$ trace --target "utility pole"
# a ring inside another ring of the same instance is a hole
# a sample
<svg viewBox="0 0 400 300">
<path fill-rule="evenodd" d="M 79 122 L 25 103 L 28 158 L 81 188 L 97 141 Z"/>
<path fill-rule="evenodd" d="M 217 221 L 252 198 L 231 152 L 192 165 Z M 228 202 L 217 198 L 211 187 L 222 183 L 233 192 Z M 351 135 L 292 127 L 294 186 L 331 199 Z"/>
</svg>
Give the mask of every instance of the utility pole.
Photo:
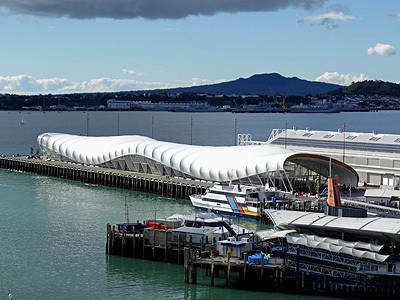
<svg viewBox="0 0 400 300">
<path fill-rule="evenodd" d="M 237 143 L 237 118 L 235 118 L 235 144 L 234 144 L 236 147 Z"/>
<path fill-rule="evenodd" d="M 193 119 L 191 116 L 191 121 L 190 126 L 191 130 L 190 131 L 191 138 L 190 139 L 190 145 L 192 145 L 192 133 L 193 123 Z"/>
</svg>

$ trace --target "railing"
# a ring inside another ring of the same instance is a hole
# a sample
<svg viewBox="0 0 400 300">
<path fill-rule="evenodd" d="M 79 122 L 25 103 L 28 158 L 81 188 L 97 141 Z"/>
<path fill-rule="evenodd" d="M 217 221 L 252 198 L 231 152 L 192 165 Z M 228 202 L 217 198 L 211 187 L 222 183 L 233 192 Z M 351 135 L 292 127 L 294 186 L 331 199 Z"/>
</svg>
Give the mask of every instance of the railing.
<svg viewBox="0 0 400 300">
<path fill-rule="evenodd" d="M 282 129 L 273 129 L 267 141 L 268 141 L 274 138 L 286 130 Z"/>
</svg>

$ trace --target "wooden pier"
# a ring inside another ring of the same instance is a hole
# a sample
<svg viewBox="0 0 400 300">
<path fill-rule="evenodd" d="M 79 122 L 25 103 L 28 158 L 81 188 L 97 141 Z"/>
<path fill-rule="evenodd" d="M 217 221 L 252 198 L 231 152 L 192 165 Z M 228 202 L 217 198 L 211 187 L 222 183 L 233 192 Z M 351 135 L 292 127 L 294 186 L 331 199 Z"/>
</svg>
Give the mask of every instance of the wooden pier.
<svg viewBox="0 0 400 300">
<path fill-rule="evenodd" d="M 229 287 L 232 272 L 238 274 L 241 282 L 241 288 L 252 288 L 277 291 L 283 286 L 283 259 L 271 259 L 270 263 L 257 265 L 248 263 L 246 253 L 242 259 L 231 256 L 230 250 L 227 257 L 213 255 L 216 245 L 196 242 L 192 239 L 192 235 L 187 233 L 177 232 L 172 229 L 162 230 L 151 228 L 146 228 L 138 231 L 134 230 L 129 234 L 123 226 L 119 229 L 107 223 L 106 253 L 110 255 L 118 255 L 129 257 L 161 261 L 170 262 L 184 265 L 184 274 L 185 282 L 195 284 L 197 283 L 197 273 L 199 269 L 204 269 L 206 274 L 210 279 L 211 285 L 214 286 L 215 278 L 225 277 L 225 285 Z"/>
<path fill-rule="evenodd" d="M 184 282 L 191 284 L 198 284 L 200 274 L 202 285 L 205 279 L 209 278 L 211 286 L 223 284 L 227 287 L 250 289 L 273 292 L 294 293 L 365 299 L 398 299 L 400 291 L 397 279 L 392 281 L 385 282 L 377 282 L 370 278 L 360 275 L 364 280 L 347 281 L 324 274 L 316 275 L 294 267 L 297 263 L 293 258 L 270 257 L 266 264 L 261 253 L 261 264 L 248 263 L 248 253 L 244 253 L 242 258 L 232 257 L 229 247 L 225 256 L 214 256 L 215 244 L 206 244 L 195 242 L 190 234 L 174 231 L 173 229 L 163 230 L 147 228 L 128 233 L 122 225 L 119 229 L 107 223 L 106 254 L 184 264 Z M 205 273 L 199 274 L 200 269 Z"/>
<path fill-rule="evenodd" d="M 16 157 L 0 157 L 0 168 L 31 173 L 82 182 L 90 184 L 107 186 L 157 194 L 163 195 L 174 198 L 188 199 L 188 196 L 192 194 L 203 194 L 207 188 L 214 184 L 211 182 L 148 174 L 107 168 L 62 162 L 43 160 L 45 159 L 28 159 L 27 156 L 18 156 Z"/>
</svg>

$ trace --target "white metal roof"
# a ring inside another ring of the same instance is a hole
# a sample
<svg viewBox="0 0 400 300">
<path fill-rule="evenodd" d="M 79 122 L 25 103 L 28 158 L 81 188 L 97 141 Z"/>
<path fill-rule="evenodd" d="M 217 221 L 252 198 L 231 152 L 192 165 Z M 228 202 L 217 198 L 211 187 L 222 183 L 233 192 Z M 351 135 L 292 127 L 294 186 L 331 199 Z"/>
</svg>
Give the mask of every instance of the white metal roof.
<svg viewBox="0 0 400 300">
<path fill-rule="evenodd" d="M 367 237 L 376 239 L 400 241 L 400 219 L 390 218 L 371 217 L 363 218 L 354 218 L 344 217 L 326 216 L 325 214 L 321 213 L 294 211 L 280 210 L 265 210 L 275 226 L 286 229 L 306 228 L 307 230 L 316 231 L 334 234 L 347 233 L 361 237 Z"/>
<path fill-rule="evenodd" d="M 254 146 L 238 146 L 224 147 L 188 145 L 159 141 L 146 137 L 134 135 L 124 136 L 93 137 L 72 135 L 59 133 L 44 133 L 39 135 L 37 140 L 40 147 L 67 158 L 72 161 L 85 164 L 98 165 L 130 155 L 142 156 L 199 179 L 222 182 L 239 179 L 276 171 L 283 171 L 285 163 L 291 159 L 299 163 L 310 161 L 328 165 L 329 159 L 325 157 L 316 155 L 300 154 L 290 150 L 269 145 Z M 352 168 L 338 162 L 333 162 L 335 174 L 345 182 L 357 182 L 357 174 Z"/>
<path fill-rule="evenodd" d="M 380 134 L 376 132 L 369 133 L 334 131 L 324 131 L 307 129 L 305 130 L 294 129 L 282 130 L 274 129 L 266 143 L 269 144 L 279 145 L 286 144 L 292 149 L 301 149 L 310 148 L 327 149 L 327 151 L 332 151 L 335 149 L 341 149 L 345 148 L 347 152 L 367 153 L 372 152 L 389 153 L 392 155 L 400 156 L 400 135 L 388 134 Z"/>
<path fill-rule="evenodd" d="M 367 133 L 357 132 L 343 132 L 342 130 L 334 131 L 314 130 L 310 129 L 304 129 L 306 130 L 298 129 L 288 129 L 287 132 L 281 131 L 279 135 L 281 136 L 285 136 L 288 138 L 296 138 L 317 140 L 338 141 L 342 142 L 345 139 L 346 142 L 358 142 L 374 144 L 378 143 L 389 144 L 396 144 L 400 146 L 400 135 L 390 134 L 383 134 L 376 132 Z"/>
<path fill-rule="evenodd" d="M 314 239 L 312 235 L 292 234 L 294 235 L 287 235 L 286 239 L 288 243 L 292 244 L 305 246 L 311 248 L 320 249 L 340 254 L 344 254 L 349 255 L 360 258 L 367 259 L 380 262 L 384 262 L 390 255 L 383 255 L 373 252 L 365 250 L 359 250 L 354 248 L 354 246 L 349 243 L 344 243 L 339 245 L 332 243 L 332 240 L 320 239 Z"/>
<path fill-rule="evenodd" d="M 287 234 L 293 233 L 297 231 L 293 230 L 278 230 L 266 229 L 268 230 L 264 230 L 256 231 L 255 234 L 263 241 L 279 238 L 285 238 Z"/>
<path fill-rule="evenodd" d="M 377 198 L 389 198 L 395 197 L 400 198 L 400 192 L 399 190 L 387 189 L 366 189 L 364 196 L 368 198 L 370 197 Z"/>
<path fill-rule="evenodd" d="M 323 237 L 315 235 L 311 235 L 299 233 L 294 233 L 296 234 L 291 234 L 292 237 L 302 237 L 306 238 L 311 241 L 318 242 L 322 242 L 331 244 L 339 246 L 343 246 L 353 248 L 366 250 L 374 252 L 378 252 L 385 246 L 383 245 L 378 245 L 369 243 L 359 242 L 361 241 L 355 242 L 351 242 L 340 239 L 329 238 L 327 237 Z"/>
</svg>

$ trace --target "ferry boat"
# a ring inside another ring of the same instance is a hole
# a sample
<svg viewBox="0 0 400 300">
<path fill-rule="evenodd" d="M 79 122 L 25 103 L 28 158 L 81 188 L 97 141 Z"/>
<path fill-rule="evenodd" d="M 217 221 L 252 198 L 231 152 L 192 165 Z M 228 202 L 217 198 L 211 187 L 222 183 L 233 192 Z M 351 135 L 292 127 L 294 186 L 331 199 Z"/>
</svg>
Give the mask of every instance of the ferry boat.
<svg viewBox="0 0 400 300">
<path fill-rule="evenodd" d="M 267 190 L 261 186 L 239 185 L 227 185 L 217 184 L 207 189 L 204 195 L 191 195 L 189 196 L 192 203 L 195 208 L 212 211 L 218 213 L 239 216 L 249 218 L 258 219 L 260 215 L 260 208 L 262 203 L 272 203 L 285 201 L 285 197 L 281 199 L 277 191 Z"/>
</svg>

